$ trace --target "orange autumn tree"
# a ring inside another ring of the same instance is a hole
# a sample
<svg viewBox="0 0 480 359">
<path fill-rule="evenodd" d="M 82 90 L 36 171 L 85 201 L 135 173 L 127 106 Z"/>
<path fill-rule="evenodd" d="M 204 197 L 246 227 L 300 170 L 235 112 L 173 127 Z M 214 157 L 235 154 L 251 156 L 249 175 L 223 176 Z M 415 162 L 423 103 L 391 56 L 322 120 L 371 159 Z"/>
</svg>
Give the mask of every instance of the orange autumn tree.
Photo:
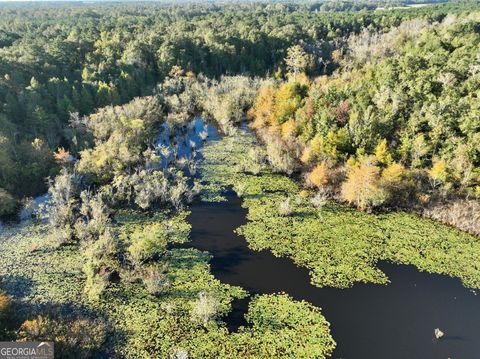
<svg viewBox="0 0 480 359">
<path fill-rule="evenodd" d="M 372 156 L 368 156 L 360 159 L 358 163 L 350 166 L 347 173 L 347 180 L 342 184 L 341 194 L 342 198 L 347 202 L 354 205 L 361 210 L 368 210 L 383 203 L 385 199 L 385 195 L 380 183 L 381 175 L 380 177 L 381 170 L 376 164 L 375 158 Z"/>
<path fill-rule="evenodd" d="M 325 186 L 329 183 L 330 177 L 329 170 L 327 165 L 324 161 L 316 166 L 314 168 L 308 175 L 308 182 L 312 185 L 318 188 L 324 187 Z"/>
<path fill-rule="evenodd" d="M 62 147 L 61 147 L 57 149 L 57 151 L 53 154 L 55 160 L 59 165 L 64 166 L 68 165 L 72 160 L 71 156 L 69 151 L 66 150 Z"/>
<path fill-rule="evenodd" d="M 268 126 L 273 123 L 274 100 L 275 92 L 275 88 L 270 85 L 260 89 L 254 103 L 254 105 L 248 112 L 248 118 L 253 120 L 252 127 L 257 130 Z"/>
</svg>

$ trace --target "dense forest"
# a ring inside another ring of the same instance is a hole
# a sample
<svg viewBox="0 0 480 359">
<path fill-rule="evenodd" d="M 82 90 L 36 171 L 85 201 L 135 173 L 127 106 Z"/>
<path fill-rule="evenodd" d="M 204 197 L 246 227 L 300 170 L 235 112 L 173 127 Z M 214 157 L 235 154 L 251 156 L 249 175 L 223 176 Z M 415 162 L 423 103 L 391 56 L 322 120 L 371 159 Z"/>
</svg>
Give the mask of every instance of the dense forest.
<svg viewBox="0 0 480 359">
<path fill-rule="evenodd" d="M 384 11 L 317 12 L 308 5 L 279 4 L 174 6 L 149 4 L 83 5 L 60 5 L 41 4 L 31 7 L 10 4 L 2 7 L 0 14 L 0 65 L 2 76 L 0 80 L 1 122 L 0 194 L 2 199 L 1 214 L 8 214 L 18 208 L 20 199 L 45 193 L 45 178 L 59 172 L 53 152 L 63 149 L 75 157 L 83 147 L 72 124 L 78 119 L 104 106 L 123 104 L 134 97 L 152 94 L 156 83 L 163 80 L 174 64 L 194 73 L 216 78 L 224 74 L 247 74 L 253 76 L 264 76 L 285 73 L 284 59 L 290 46 L 299 45 L 307 51 L 311 60 L 306 69 L 311 76 L 330 72 L 340 65 L 332 57 L 336 50 L 342 48 L 351 34 L 357 34 L 366 28 L 375 31 L 387 30 L 410 18 L 421 18 L 427 21 L 441 21 L 447 14 L 469 12 L 474 4 L 443 4 L 429 9 L 403 9 Z"/>
<path fill-rule="evenodd" d="M 417 19 L 404 22 L 398 27 L 383 33 L 367 30 L 349 38 L 347 47 L 333 52 L 340 66 L 332 77 L 319 77 L 312 81 L 294 73 L 288 81 L 262 88 L 250 113 L 254 127 L 265 141 L 271 158 L 276 159 L 272 164 L 280 171 L 290 173 L 299 168 L 307 169 L 306 183 L 362 209 L 383 206 L 407 208 L 432 205 L 448 198 L 478 198 L 480 194 L 479 87 L 478 69 L 480 64 L 478 23 L 472 17 L 460 18 L 446 17 L 439 25 Z M 475 221 L 477 208 L 476 201 L 456 201 L 460 208 L 446 219 L 465 229 L 478 233 Z M 308 55 L 300 48 L 287 59 L 292 67 L 304 67 L 308 62 Z M 430 215 L 441 216 L 433 211 L 427 211 Z"/>
<path fill-rule="evenodd" d="M 480 202 L 480 5 L 476 2 L 453 2 L 411 6 L 416 1 L 308 2 L 241 3 L 73 3 L 5 4 L 0 10 L 0 217 L 7 224 L 0 228 L 0 340 L 54 341 L 59 357 L 127 357 L 212 358 L 263 357 L 326 358 L 334 353 L 336 343 L 324 312 L 307 301 L 293 299 L 288 293 L 257 293 L 249 302 L 244 325 L 232 331 L 226 320 L 234 303 L 251 295 L 244 288 L 219 281 L 212 273 L 209 254 L 188 246 L 192 227 L 188 220 L 192 202 L 225 202 L 225 193 L 232 187 L 246 209 L 248 222 L 237 229 L 254 251 L 268 250 L 308 270 L 313 287 L 351 288 L 355 283 L 387 284 L 390 280 L 378 265 L 380 261 L 412 265 L 422 271 L 459 278 L 466 288 L 480 288 Z M 19 211 L 26 222 L 16 223 Z"/>
</svg>

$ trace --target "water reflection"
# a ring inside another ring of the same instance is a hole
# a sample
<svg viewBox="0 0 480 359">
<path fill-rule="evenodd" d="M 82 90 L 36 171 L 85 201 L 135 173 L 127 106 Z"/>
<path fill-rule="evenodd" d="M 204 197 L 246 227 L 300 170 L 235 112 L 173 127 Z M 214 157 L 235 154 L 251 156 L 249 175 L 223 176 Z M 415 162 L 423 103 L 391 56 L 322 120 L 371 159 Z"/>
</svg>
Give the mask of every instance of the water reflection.
<svg viewBox="0 0 480 359">
<path fill-rule="evenodd" d="M 164 168 L 175 162 L 188 172 L 188 161 L 199 160 L 200 154 L 198 151 L 205 141 L 218 139 L 218 134 L 215 127 L 200 117 L 196 117 L 189 123 L 173 131 L 165 122 L 161 127 L 160 135 L 157 139 L 155 146 L 156 152 L 160 159 L 157 164 L 160 168 Z"/>
</svg>

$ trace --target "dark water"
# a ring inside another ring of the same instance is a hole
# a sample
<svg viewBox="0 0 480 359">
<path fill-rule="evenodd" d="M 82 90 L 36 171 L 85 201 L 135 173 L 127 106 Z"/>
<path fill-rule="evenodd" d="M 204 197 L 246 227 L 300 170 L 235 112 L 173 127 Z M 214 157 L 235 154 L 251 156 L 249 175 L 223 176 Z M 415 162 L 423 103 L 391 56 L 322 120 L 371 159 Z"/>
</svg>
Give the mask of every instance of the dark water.
<svg viewBox="0 0 480 359">
<path fill-rule="evenodd" d="M 201 154 L 197 151 L 203 145 L 204 141 L 214 140 L 219 138 L 218 132 L 215 126 L 200 117 L 196 117 L 186 125 L 178 129 L 174 133 L 165 123 L 162 127 L 161 133 L 157 139 L 156 143 L 157 153 L 161 158 L 159 166 L 163 168 L 173 161 L 180 159 L 197 159 L 201 158 Z M 161 148 L 165 148 L 169 150 L 165 153 L 162 153 Z"/>
<path fill-rule="evenodd" d="M 459 280 L 445 276 L 422 273 L 411 266 L 402 266 L 385 263 L 380 265 L 392 282 L 388 285 L 356 284 L 352 289 L 319 288 L 310 285 L 308 270 L 296 266 L 288 259 L 274 257 L 269 251 L 255 252 L 249 249 L 244 238 L 235 234 L 234 230 L 245 223 L 246 210 L 241 208 L 239 199 L 232 193 L 228 193 L 228 203 L 206 203 L 198 202 L 192 205 L 189 221 L 192 225 L 190 246 L 210 252 L 213 256 L 211 263 L 213 274 L 222 282 L 243 287 L 253 294 L 285 292 L 297 300 L 303 299 L 322 309 L 324 315 L 331 324 L 332 334 L 337 343 L 333 358 L 358 359 L 473 359 L 480 358 L 480 297 L 463 287 Z M 248 304 L 248 299 L 234 303 L 234 311 L 226 320 L 232 329 L 244 324 L 243 316 Z M 434 339 L 434 330 L 438 326 L 446 335 L 440 340 Z"/>
</svg>

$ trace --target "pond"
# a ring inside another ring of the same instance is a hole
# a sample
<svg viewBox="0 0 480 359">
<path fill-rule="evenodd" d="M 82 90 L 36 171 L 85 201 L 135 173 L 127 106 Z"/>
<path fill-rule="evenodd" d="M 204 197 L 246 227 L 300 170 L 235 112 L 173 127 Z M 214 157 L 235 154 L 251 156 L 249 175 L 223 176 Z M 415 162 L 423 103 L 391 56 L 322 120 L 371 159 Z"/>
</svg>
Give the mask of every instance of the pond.
<svg viewBox="0 0 480 359">
<path fill-rule="evenodd" d="M 241 207 L 241 200 L 231 191 L 225 194 L 229 201 L 215 203 L 198 201 L 192 205 L 189 220 L 192 226 L 190 246 L 212 253 L 211 267 L 213 274 L 222 282 L 243 287 L 253 294 L 285 292 L 297 300 L 305 300 L 322 309 L 324 315 L 331 324 L 332 335 L 338 344 L 332 357 L 347 359 L 386 359 L 407 358 L 436 359 L 440 358 L 465 359 L 480 358 L 480 296 L 464 287 L 458 279 L 420 272 L 412 266 L 381 263 L 380 267 L 392 281 L 389 285 L 355 284 L 351 289 L 319 288 L 311 285 L 308 270 L 296 266 L 290 259 L 274 257 L 269 251 L 257 252 L 250 250 L 244 237 L 235 234 L 234 230 L 246 222 L 246 210 Z M 245 323 L 243 315 L 246 311 L 249 299 L 234 302 L 234 311 L 225 319 L 232 331 Z M 445 336 L 439 340 L 434 338 L 435 327 L 445 332 Z"/>
</svg>

